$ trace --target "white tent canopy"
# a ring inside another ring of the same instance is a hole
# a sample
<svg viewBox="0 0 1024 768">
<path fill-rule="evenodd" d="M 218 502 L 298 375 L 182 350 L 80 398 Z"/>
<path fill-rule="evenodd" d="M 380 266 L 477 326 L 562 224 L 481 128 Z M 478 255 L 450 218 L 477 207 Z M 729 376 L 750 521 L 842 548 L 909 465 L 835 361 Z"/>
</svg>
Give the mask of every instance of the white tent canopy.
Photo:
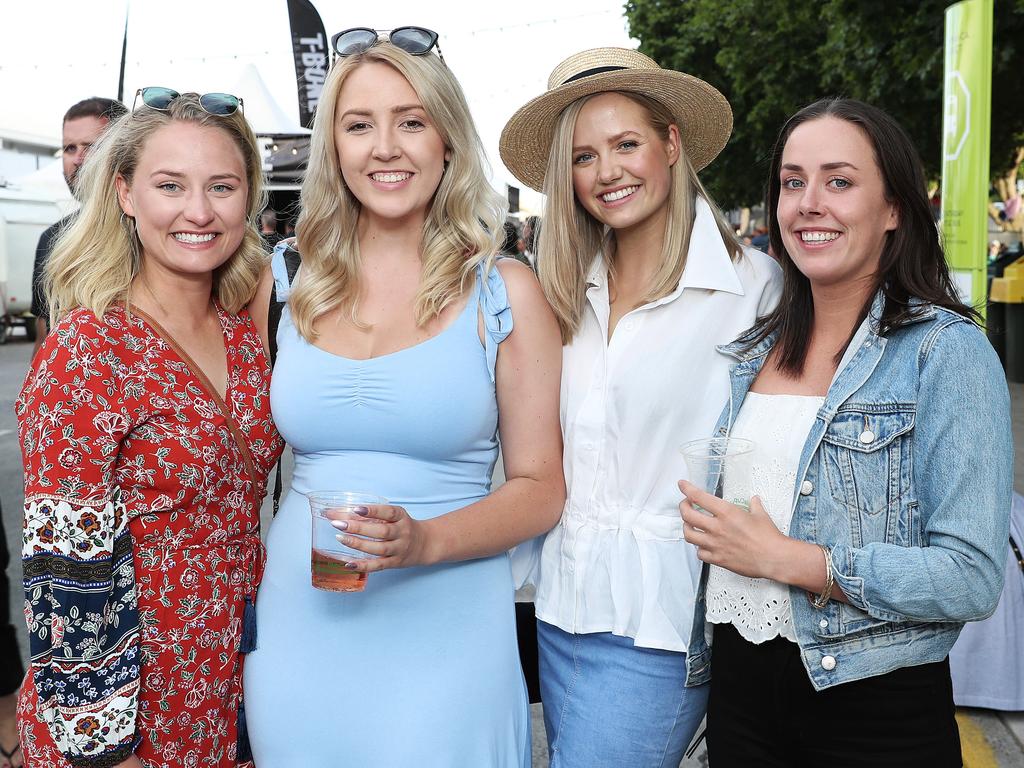
<svg viewBox="0 0 1024 768">
<path fill-rule="evenodd" d="M 255 65 L 250 63 L 244 67 L 231 92 L 243 99 L 245 115 L 256 133 L 261 136 L 310 134 L 311 130 L 301 127 L 297 119 L 283 110 L 268 88 Z"/>
<path fill-rule="evenodd" d="M 38 199 L 52 200 L 60 207 L 62 215 L 74 209 L 77 205 L 64 179 L 61 159 L 56 159 L 32 173 L 13 180 L 10 188 L 27 193 Z"/>
<path fill-rule="evenodd" d="M 258 136 L 307 135 L 312 132 L 298 124 L 297 118 L 291 116 L 281 107 L 268 88 L 255 65 L 247 64 L 231 87 L 231 92 L 244 101 L 244 113 Z M 61 160 L 57 159 L 32 173 L 12 180 L 12 187 L 58 202 L 65 211 L 74 207 L 75 203 L 63 177 Z"/>
</svg>

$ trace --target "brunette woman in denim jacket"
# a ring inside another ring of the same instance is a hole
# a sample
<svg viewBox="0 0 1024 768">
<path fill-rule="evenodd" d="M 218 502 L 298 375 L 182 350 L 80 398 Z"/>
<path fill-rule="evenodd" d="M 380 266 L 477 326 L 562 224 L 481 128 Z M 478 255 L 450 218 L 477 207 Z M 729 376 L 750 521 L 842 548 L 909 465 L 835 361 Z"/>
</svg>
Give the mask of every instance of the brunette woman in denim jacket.
<svg viewBox="0 0 1024 768">
<path fill-rule="evenodd" d="M 970 307 L 962 304 L 952 284 L 926 196 L 924 177 L 913 145 L 897 123 L 878 109 L 853 100 L 822 100 L 798 112 L 784 126 L 774 149 L 768 188 L 771 245 L 784 267 L 785 290 L 777 310 L 721 352 L 733 358 L 731 399 L 716 432 L 755 441 L 750 512 L 680 482 L 685 536 L 704 563 L 689 659 L 689 685 L 711 680 L 707 745 L 711 766 L 961 766 L 947 655 L 965 621 L 983 619 L 994 610 L 1001 590 L 1012 488 L 1012 448 L 1008 395 L 1003 372 Z"/>
</svg>

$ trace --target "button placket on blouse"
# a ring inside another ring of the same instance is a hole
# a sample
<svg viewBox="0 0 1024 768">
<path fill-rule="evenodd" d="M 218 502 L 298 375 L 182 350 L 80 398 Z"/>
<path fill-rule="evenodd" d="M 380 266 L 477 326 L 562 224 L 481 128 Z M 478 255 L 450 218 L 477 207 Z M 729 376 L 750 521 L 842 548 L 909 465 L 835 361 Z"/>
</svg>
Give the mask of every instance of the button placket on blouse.
<svg viewBox="0 0 1024 768">
<path fill-rule="evenodd" d="M 607 333 L 609 313 L 608 297 L 602 281 L 599 277 L 586 294 L 597 319 L 601 335 L 600 358 L 591 370 L 592 379 L 576 415 L 574 429 L 576 435 L 572 459 L 581 486 L 589 489 L 585 496 L 578 517 L 571 522 L 563 542 L 563 561 L 573 597 L 573 628 L 578 628 L 582 596 L 580 585 L 586 581 L 586 552 L 580 551 L 587 547 L 586 542 L 581 542 L 579 534 L 589 521 L 598 519 L 595 504 L 600 495 L 601 476 L 599 470 L 606 426 L 606 385 L 610 378 L 610 358 Z"/>
<path fill-rule="evenodd" d="M 574 446 L 572 457 L 580 486 L 587 489 L 581 511 L 581 519 L 586 520 L 592 519 L 594 501 L 598 494 L 600 479 L 599 467 L 606 423 L 606 400 L 604 388 L 589 387 L 586 392 L 576 418 Z M 595 365 L 592 375 L 596 378 L 607 379 L 607 354 Z"/>
<path fill-rule="evenodd" d="M 597 499 L 608 499 L 604 486 L 611 480 L 602 470 L 601 461 L 605 454 L 605 437 L 608 433 L 608 427 L 610 404 L 608 397 L 612 382 L 621 382 L 621 377 L 630 375 L 628 371 L 623 369 L 623 358 L 628 350 L 640 322 L 639 313 L 651 305 L 645 305 L 627 313 L 619 321 L 610 339 L 605 335 L 606 342 L 603 352 L 603 373 L 605 386 L 601 389 L 600 398 L 600 423 L 597 433 L 600 437 L 597 446 L 593 449 L 595 456 L 593 490 L 588 510 L 593 510 Z M 596 521 L 599 517 L 595 513 L 587 516 Z M 616 478 L 620 483 L 623 478 Z"/>
<path fill-rule="evenodd" d="M 607 420 L 607 385 L 612 377 L 613 357 L 608 339 L 608 333 L 610 310 L 609 299 L 604 279 L 601 275 L 595 279 L 593 287 L 588 290 L 588 299 L 597 318 L 601 332 L 600 357 L 592 370 L 592 383 L 579 411 L 578 426 L 585 438 L 578 444 L 583 453 L 575 452 L 574 460 L 587 468 L 586 488 L 589 488 L 583 515 L 584 520 L 596 521 L 595 502 L 600 496 L 601 477 L 600 466 Z"/>
</svg>

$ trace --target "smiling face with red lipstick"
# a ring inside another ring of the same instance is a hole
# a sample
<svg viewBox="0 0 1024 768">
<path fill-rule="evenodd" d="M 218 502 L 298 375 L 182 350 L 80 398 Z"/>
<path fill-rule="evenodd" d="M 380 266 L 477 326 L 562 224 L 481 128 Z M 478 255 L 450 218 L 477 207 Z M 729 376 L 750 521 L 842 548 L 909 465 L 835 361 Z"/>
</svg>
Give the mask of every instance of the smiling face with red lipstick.
<svg viewBox="0 0 1024 768">
<path fill-rule="evenodd" d="M 870 141 L 862 129 L 850 122 L 832 116 L 806 121 L 794 129 L 786 142 L 779 171 L 780 188 L 777 210 L 779 230 L 786 251 L 800 272 L 814 285 L 838 285 L 862 286 L 865 293 L 873 290 L 887 234 L 898 226 L 899 220 L 895 203 L 891 202 Z"/>
<path fill-rule="evenodd" d="M 635 101 L 619 93 L 609 92 L 592 97 L 579 111 L 573 136 L 572 163 L 573 185 L 577 200 L 596 219 L 617 232 L 648 226 L 664 232 L 666 211 L 672 184 L 671 168 L 679 158 L 679 135 L 676 126 L 670 126 L 667 139 L 659 135 L 644 108 Z"/>
<path fill-rule="evenodd" d="M 171 274 L 208 276 L 236 253 L 245 234 L 248 195 L 246 165 L 240 149 L 228 133 L 219 128 L 177 120 L 154 131 L 143 145 L 131 182 L 119 175 L 115 181 L 122 210 L 134 220 L 142 252 L 142 272 L 158 271 Z"/>
</svg>

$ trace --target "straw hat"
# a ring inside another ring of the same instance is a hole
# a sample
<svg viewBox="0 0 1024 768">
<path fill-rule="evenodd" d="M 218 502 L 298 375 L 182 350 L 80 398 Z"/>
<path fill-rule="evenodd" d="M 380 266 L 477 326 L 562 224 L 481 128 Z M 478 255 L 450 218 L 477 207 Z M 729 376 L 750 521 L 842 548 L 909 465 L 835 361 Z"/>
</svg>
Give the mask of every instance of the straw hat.
<svg viewBox="0 0 1024 768">
<path fill-rule="evenodd" d="M 548 80 L 547 91 L 520 108 L 507 123 L 501 135 L 499 150 L 504 164 L 523 183 L 538 191 L 542 191 L 548 158 L 558 116 L 569 105 L 581 97 L 604 91 L 627 91 L 642 94 L 658 101 L 671 111 L 679 128 L 684 151 L 698 171 L 707 166 L 726 145 L 732 129 L 732 112 L 728 101 L 717 89 L 700 79 L 684 73 L 662 69 L 649 57 L 630 49 L 606 47 L 587 50 L 571 56 L 555 67 Z"/>
</svg>

